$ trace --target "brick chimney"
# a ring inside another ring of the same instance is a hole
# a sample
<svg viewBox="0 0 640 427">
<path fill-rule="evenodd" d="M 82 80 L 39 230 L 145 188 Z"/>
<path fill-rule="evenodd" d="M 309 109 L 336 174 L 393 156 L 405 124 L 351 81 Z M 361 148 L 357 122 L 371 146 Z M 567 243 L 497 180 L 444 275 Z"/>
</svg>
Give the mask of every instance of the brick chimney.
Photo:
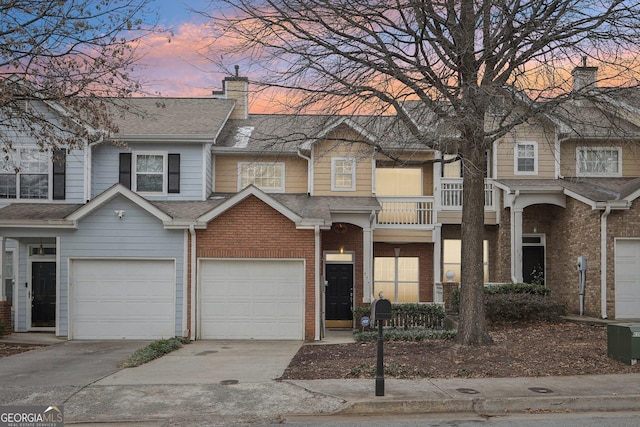
<svg viewBox="0 0 640 427">
<path fill-rule="evenodd" d="M 247 77 L 239 77 L 239 66 L 235 65 L 235 75 L 231 77 L 225 77 L 222 83 L 222 91 L 214 91 L 213 94 L 214 98 L 235 100 L 236 104 L 230 116 L 230 119 L 248 119 L 248 90 L 249 82 Z"/>
<path fill-rule="evenodd" d="M 577 67 L 572 71 L 573 81 L 573 91 L 576 92 L 580 91 L 593 89 L 597 87 L 597 73 L 598 67 L 586 66 L 587 58 L 583 56 L 582 61 L 582 65 Z"/>
</svg>

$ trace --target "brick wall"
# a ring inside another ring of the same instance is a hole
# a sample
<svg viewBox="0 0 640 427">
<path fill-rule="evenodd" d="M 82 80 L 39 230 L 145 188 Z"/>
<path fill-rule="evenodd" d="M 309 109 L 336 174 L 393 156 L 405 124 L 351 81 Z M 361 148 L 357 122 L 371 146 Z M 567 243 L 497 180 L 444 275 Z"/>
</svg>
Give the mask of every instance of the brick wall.
<svg viewBox="0 0 640 427">
<path fill-rule="evenodd" d="M 314 273 L 315 265 L 314 230 L 297 230 L 294 223 L 254 196 L 250 196 L 209 223 L 205 230 L 196 230 L 196 258 L 293 258 L 306 260 L 305 287 L 305 340 L 313 340 L 315 336 L 315 288 Z M 188 310 L 190 319 L 191 308 L 189 303 Z"/>
<path fill-rule="evenodd" d="M 11 303 L 8 301 L 0 301 L 0 320 L 4 326 L 4 330 L 0 330 L 0 336 L 5 335 L 11 334 L 13 329 L 12 325 L 11 308 Z"/>
</svg>

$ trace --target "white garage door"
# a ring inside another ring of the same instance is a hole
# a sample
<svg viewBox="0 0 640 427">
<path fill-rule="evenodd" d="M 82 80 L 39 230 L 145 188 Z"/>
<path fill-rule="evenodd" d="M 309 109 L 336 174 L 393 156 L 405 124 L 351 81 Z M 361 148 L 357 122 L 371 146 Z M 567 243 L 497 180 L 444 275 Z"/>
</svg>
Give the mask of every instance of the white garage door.
<svg viewBox="0 0 640 427">
<path fill-rule="evenodd" d="M 304 262 L 296 260 L 202 260 L 200 267 L 200 337 L 204 339 L 257 339 L 302 340 L 304 327 Z"/>
<path fill-rule="evenodd" d="M 640 318 L 640 240 L 616 240 L 615 265 L 615 317 L 621 319 Z"/>
<path fill-rule="evenodd" d="M 173 260 L 94 260 L 72 260 L 71 293 L 72 297 L 71 316 L 71 339 L 154 339 L 167 338 L 175 336 L 175 268 Z"/>
</svg>

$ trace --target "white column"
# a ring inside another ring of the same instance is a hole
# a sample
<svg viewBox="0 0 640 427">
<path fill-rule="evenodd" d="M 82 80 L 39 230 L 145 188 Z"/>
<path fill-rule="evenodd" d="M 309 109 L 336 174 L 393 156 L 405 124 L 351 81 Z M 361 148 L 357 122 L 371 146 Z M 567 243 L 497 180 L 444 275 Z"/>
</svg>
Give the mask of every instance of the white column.
<svg viewBox="0 0 640 427">
<path fill-rule="evenodd" d="M 441 263 L 442 240 L 441 239 L 441 225 L 437 223 L 432 232 L 432 240 L 434 244 L 433 265 L 433 299 L 435 303 L 443 303 L 443 292 L 441 282 L 442 282 Z"/>
<path fill-rule="evenodd" d="M 511 208 L 511 253 L 512 277 L 512 281 L 519 283 L 523 281 L 522 262 L 522 243 L 523 209 L 512 205 Z"/>
<path fill-rule="evenodd" d="M 362 299 L 363 303 L 370 303 L 373 291 L 372 280 L 373 282 L 373 249 L 372 228 L 363 228 L 363 295 Z"/>
</svg>

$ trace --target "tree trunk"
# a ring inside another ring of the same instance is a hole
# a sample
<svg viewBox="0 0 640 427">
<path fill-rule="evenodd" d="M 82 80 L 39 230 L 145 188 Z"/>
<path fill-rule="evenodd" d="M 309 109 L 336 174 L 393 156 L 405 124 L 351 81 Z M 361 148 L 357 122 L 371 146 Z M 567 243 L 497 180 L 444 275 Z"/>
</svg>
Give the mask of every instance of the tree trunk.
<svg viewBox="0 0 640 427">
<path fill-rule="evenodd" d="M 486 163 L 482 141 L 477 141 L 472 143 L 468 143 L 463 151 L 463 157 L 465 166 L 463 180 L 463 202 L 461 240 L 462 245 L 461 266 L 460 312 L 458 330 L 456 338 L 457 342 L 464 345 L 477 346 L 491 344 L 492 340 L 488 333 L 485 319 L 484 292 L 483 245 L 484 233 L 484 182 Z"/>
</svg>

